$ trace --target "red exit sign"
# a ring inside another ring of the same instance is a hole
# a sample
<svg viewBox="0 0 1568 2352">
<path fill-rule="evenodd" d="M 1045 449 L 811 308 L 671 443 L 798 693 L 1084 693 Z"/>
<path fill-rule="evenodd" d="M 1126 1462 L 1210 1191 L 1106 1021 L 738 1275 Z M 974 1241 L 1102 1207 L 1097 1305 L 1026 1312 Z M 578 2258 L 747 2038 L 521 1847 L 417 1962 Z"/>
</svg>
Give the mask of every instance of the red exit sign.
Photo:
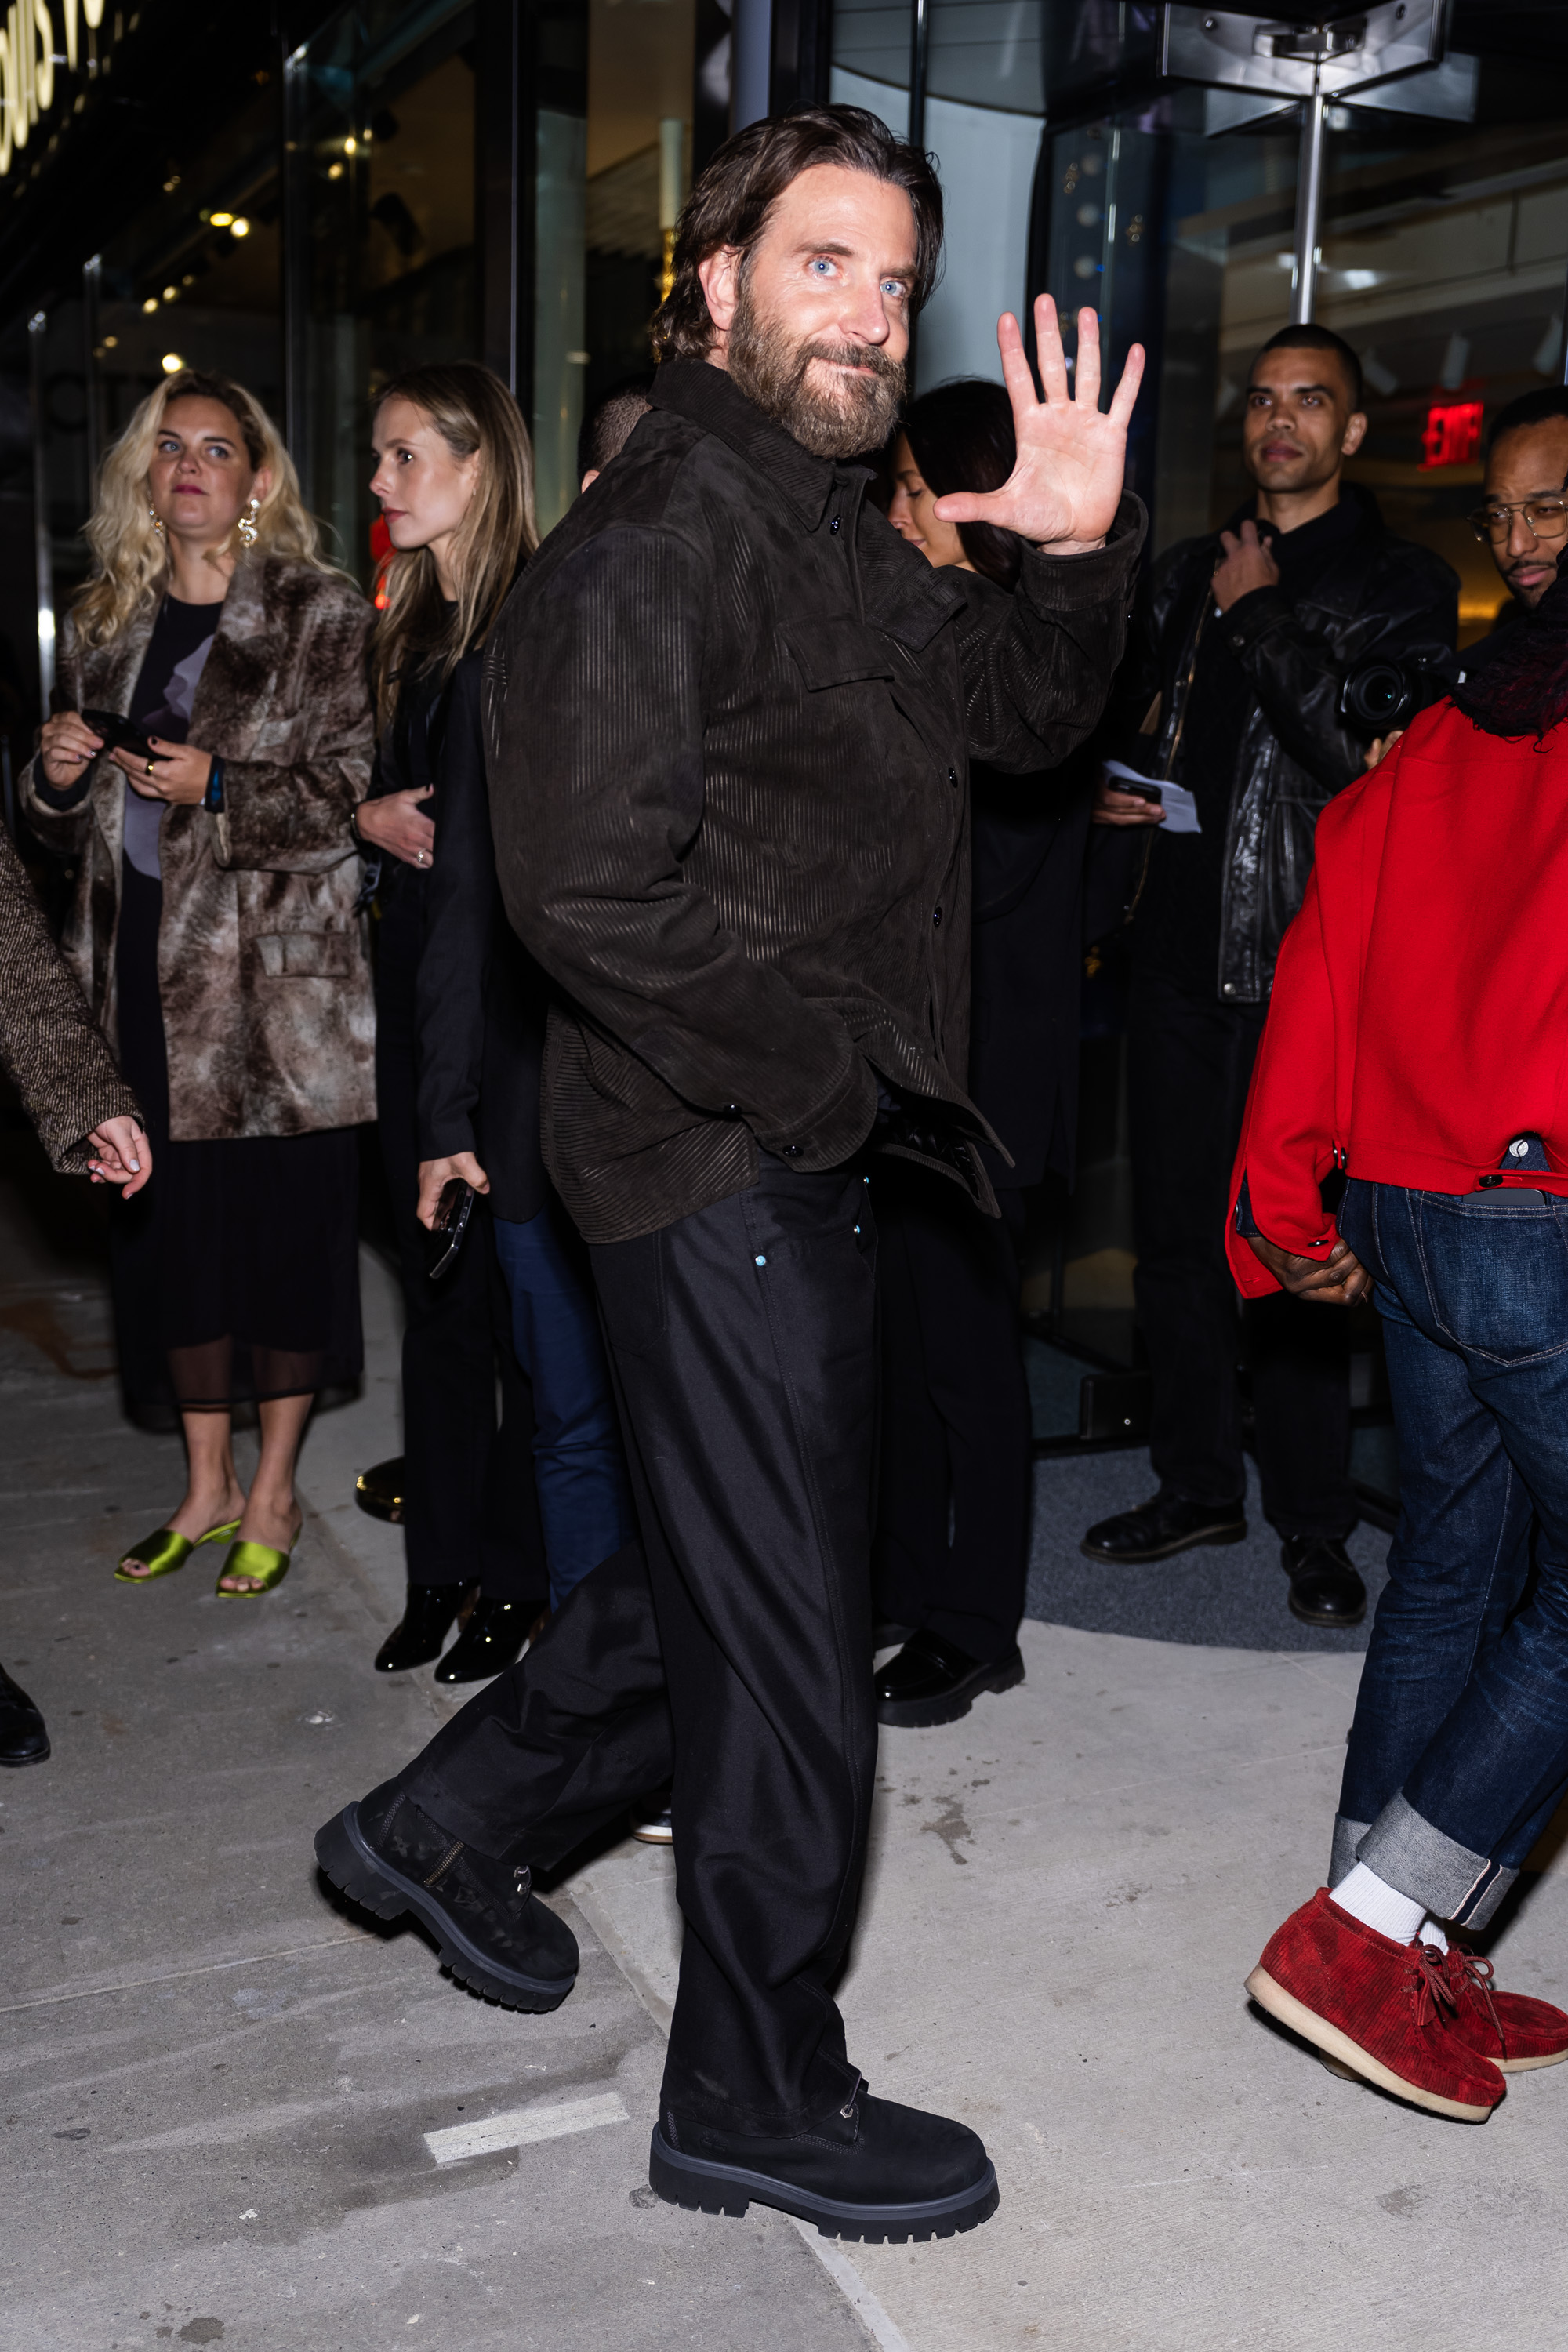
<svg viewBox="0 0 1568 2352">
<path fill-rule="evenodd" d="M 1422 437 L 1424 450 L 1423 467 L 1428 469 L 1467 464 L 1480 452 L 1484 407 L 1482 402 L 1466 402 L 1430 407 Z"/>
</svg>

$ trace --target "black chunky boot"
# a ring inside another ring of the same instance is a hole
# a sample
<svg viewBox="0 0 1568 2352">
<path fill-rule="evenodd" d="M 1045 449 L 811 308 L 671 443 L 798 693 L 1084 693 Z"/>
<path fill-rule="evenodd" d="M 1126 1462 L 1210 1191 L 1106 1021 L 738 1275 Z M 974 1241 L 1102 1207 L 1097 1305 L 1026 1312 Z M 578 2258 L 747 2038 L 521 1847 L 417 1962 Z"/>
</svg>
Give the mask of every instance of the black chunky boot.
<svg viewBox="0 0 1568 2352">
<path fill-rule="evenodd" d="M 432 1822 L 392 1780 L 325 1823 L 315 1838 L 316 1859 L 327 1878 L 347 1896 L 384 1921 L 412 1911 L 437 1939 L 441 1962 L 473 1990 L 510 2009 L 542 2012 L 558 2007 L 574 1987 L 579 1949 L 570 1928 L 531 1894 L 531 1870 L 481 1855 Z"/>
<path fill-rule="evenodd" d="M 862 2079 L 844 2105 L 790 2137 L 754 2137 L 682 2119 L 668 2110 L 651 2137 L 649 2179 L 660 2198 L 689 2210 L 739 2216 L 752 2201 L 766 2204 L 816 2225 L 822 2235 L 868 2242 L 925 2241 L 972 2230 L 991 2217 L 1000 2202 L 995 2172 L 979 2136 L 956 2121 L 869 2096 Z"/>
</svg>

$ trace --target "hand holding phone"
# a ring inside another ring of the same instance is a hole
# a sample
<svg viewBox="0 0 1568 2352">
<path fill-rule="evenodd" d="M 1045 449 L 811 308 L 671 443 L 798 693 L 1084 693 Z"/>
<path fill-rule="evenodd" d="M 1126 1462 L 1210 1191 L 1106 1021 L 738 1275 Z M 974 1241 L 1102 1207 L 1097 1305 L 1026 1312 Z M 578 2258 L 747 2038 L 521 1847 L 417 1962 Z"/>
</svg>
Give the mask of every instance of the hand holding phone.
<svg viewBox="0 0 1568 2352">
<path fill-rule="evenodd" d="M 476 1194 L 474 1188 L 460 1177 L 454 1177 L 444 1185 L 426 1239 L 426 1276 L 433 1281 L 441 1279 L 454 1265 L 472 1215 Z"/>
<path fill-rule="evenodd" d="M 80 715 L 85 724 L 102 739 L 106 748 L 121 750 L 143 761 L 155 756 L 151 741 L 122 715 L 97 709 L 84 709 Z"/>
</svg>

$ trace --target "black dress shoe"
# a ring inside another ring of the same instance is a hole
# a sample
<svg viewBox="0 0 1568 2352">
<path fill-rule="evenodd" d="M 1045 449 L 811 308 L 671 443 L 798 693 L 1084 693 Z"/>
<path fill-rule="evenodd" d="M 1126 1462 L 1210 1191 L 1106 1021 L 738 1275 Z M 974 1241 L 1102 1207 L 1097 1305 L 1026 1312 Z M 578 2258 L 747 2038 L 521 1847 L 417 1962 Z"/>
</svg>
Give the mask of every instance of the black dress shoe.
<svg viewBox="0 0 1568 2352">
<path fill-rule="evenodd" d="M 1244 1540 L 1247 1531 L 1243 1501 L 1220 1507 L 1196 1503 L 1162 1493 L 1142 1506 L 1093 1525 L 1080 1543 L 1080 1551 L 1092 1559 L 1111 1564 L 1136 1564 L 1162 1559 L 1194 1547 L 1222 1545 Z"/>
<path fill-rule="evenodd" d="M 445 1685 L 467 1684 L 490 1678 L 517 1661 L 541 1612 L 538 1599 L 522 1601 L 489 1599 L 480 1593 L 465 1626 L 435 1671 L 434 1681 Z"/>
<path fill-rule="evenodd" d="M 649 2182 L 659 2198 L 688 2210 L 740 2216 L 753 2200 L 812 2223 L 823 2236 L 873 2242 L 942 2238 L 973 2229 L 995 2212 L 999 2200 L 994 2169 L 978 2136 L 958 2122 L 869 2096 L 862 2084 L 840 2108 L 811 2120 L 805 2133 L 787 2138 L 754 2138 L 665 2115 L 651 2137 Z"/>
<path fill-rule="evenodd" d="M 409 1585 L 404 1618 L 377 1651 L 374 1670 L 388 1673 L 404 1672 L 439 1657 L 447 1633 L 457 1618 L 468 1589 L 464 1584 Z"/>
<path fill-rule="evenodd" d="M 50 1756 L 50 1743 L 42 1714 L 25 1691 L 0 1666 L 0 1766 L 20 1766 L 42 1762 Z"/>
<path fill-rule="evenodd" d="M 984 1692 L 1004 1692 L 1023 1681 L 1026 1668 L 1016 1643 L 998 1663 L 981 1664 L 927 1629 L 913 1633 L 899 1653 L 876 1673 L 874 1686 L 879 1723 L 908 1727 L 928 1727 L 953 1722 L 968 1713 L 975 1697 Z"/>
<path fill-rule="evenodd" d="M 1289 1538 L 1282 1542 L 1281 1563 L 1291 1580 L 1289 1600 L 1289 1612 L 1300 1622 L 1313 1626 L 1352 1627 L 1364 1618 L 1367 1598 L 1364 1583 L 1348 1555 L 1343 1538 Z"/>
<path fill-rule="evenodd" d="M 396 1782 L 389 1780 L 324 1825 L 315 1839 L 316 1858 L 326 1877 L 351 1899 L 385 1921 L 412 1911 L 437 1938 L 441 1961 L 460 1982 L 505 2007 L 541 2013 L 557 2008 L 573 1988 L 578 1965 L 578 1948 L 570 1928 L 531 1894 L 531 1870 L 482 1856 L 439 1827 L 405 1796 Z"/>
</svg>

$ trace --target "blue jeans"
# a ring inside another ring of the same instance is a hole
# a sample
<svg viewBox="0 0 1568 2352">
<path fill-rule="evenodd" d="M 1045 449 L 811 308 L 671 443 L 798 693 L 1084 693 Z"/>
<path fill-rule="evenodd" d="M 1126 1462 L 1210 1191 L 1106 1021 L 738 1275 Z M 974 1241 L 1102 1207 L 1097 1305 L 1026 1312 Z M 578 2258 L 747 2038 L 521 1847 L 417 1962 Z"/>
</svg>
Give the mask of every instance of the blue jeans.
<svg viewBox="0 0 1568 2352">
<path fill-rule="evenodd" d="M 1357 1699 L 1336 1824 L 1331 1885 L 1358 1859 L 1437 1916 L 1478 1927 L 1490 1918 L 1568 1783 L 1568 1201 L 1506 1188 L 1455 1196 L 1352 1181 L 1339 1216 L 1340 1232 L 1375 1280 L 1398 1438 L 1402 1509 Z M 1533 1520 L 1535 1583 L 1527 1598 Z"/>
<path fill-rule="evenodd" d="M 557 1610 L 584 1576 L 634 1538 L 636 1526 L 606 1360 L 591 1282 L 579 1265 L 563 1213 L 552 1201 L 525 1223 L 493 1219 L 497 1253 L 511 1299 L 513 1342 L 521 1367 L 532 1385 L 536 1432 L 533 1447 L 536 1482 L 552 1608 Z"/>
</svg>

